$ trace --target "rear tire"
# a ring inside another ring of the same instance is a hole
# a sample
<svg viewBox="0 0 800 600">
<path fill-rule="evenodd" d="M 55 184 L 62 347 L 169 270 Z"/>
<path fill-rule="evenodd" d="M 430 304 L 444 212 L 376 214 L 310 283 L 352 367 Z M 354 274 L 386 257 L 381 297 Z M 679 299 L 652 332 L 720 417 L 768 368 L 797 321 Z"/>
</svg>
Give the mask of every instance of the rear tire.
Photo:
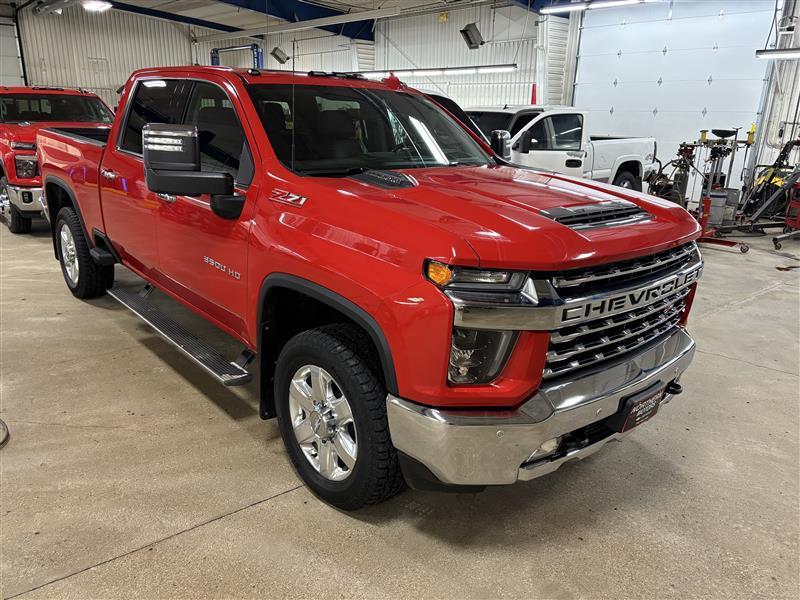
<svg viewBox="0 0 800 600">
<path fill-rule="evenodd" d="M 313 492 L 323 500 L 343 510 L 356 510 L 366 505 L 379 503 L 398 493 L 404 485 L 395 449 L 391 443 L 386 412 L 386 389 L 367 360 L 361 357 L 369 351 L 361 342 L 364 338 L 356 327 L 348 324 L 334 324 L 296 334 L 285 346 L 277 361 L 275 377 L 275 398 L 277 419 L 286 450 L 299 476 Z M 342 434 L 350 445 L 350 454 L 341 458 Z M 332 468 L 323 468 L 332 449 L 333 453 Z M 316 376 L 327 382 L 315 390 Z M 344 399 L 346 406 L 342 413 L 337 408 Z"/>
<path fill-rule="evenodd" d="M 14 206 L 8 202 L 7 181 L 5 176 L 0 179 L 0 195 L 4 196 L 4 203 L 8 203 L 6 208 L 3 212 L 3 216 L 10 231 L 15 234 L 21 234 L 30 233 L 32 226 L 32 220 L 24 215 Z"/>
<path fill-rule="evenodd" d="M 629 171 L 620 171 L 616 176 L 613 182 L 613 185 L 627 189 L 630 189 L 641 192 L 642 190 L 642 180 Z"/>
<path fill-rule="evenodd" d="M 78 298 L 85 299 L 95 298 L 104 294 L 106 290 L 112 286 L 114 281 L 114 265 L 101 266 L 95 263 L 91 257 L 88 244 L 84 236 L 80 221 L 74 209 L 70 207 L 64 207 L 59 211 L 55 221 L 54 230 L 58 255 L 65 281 L 72 294 Z"/>
</svg>

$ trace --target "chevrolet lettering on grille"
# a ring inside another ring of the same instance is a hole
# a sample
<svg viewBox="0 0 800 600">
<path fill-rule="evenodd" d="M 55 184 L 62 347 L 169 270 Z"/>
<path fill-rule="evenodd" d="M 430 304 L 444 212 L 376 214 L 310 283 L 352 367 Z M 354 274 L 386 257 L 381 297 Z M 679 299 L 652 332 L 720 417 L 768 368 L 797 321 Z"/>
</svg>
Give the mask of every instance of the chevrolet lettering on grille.
<svg viewBox="0 0 800 600">
<path fill-rule="evenodd" d="M 679 274 L 655 285 L 623 293 L 619 295 L 564 308 L 561 315 L 561 322 L 566 323 L 604 316 L 633 309 L 654 302 L 663 296 L 683 288 L 698 280 L 703 268 L 698 268 L 688 272 Z"/>
</svg>

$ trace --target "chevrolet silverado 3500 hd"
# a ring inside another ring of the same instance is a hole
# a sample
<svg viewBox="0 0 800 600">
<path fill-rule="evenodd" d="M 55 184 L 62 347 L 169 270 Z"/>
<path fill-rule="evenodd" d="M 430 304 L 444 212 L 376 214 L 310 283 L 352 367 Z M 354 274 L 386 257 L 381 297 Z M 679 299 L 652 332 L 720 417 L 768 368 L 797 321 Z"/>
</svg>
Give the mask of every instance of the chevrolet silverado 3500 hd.
<svg viewBox="0 0 800 600">
<path fill-rule="evenodd" d="M 61 128 L 42 130 L 38 137 L 46 206 L 53 224 L 53 245 L 69 290 L 80 299 L 111 293 L 225 385 L 245 384 L 251 377 L 248 366 L 258 359 L 262 418 L 276 417 L 289 456 L 302 479 L 319 497 L 346 510 L 381 501 L 398 491 L 404 481 L 416 488 L 465 490 L 535 478 L 594 451 L 649 418 L 681 390 L 678 380 L 693 358 L 694 344 L 684 328 L 703 264 L 696 245 L 699 226 L 680 206 L 635 192 L 572 177 L 511 167 L 440 107 L 395 79 L 377 82 L 339 74 L 243 71 L 216 67 L 173 67 L 136 71 L 127 82 L 111 132 Z M 242 343 L 242 353 L 231 361 L 171 319 L 146 298 L 153 285 Z M 141 293 L 113 287 L 115 263 L 128 268 L 147 281 Z"/>
<path fill-rule="evenodd" d="M 109 126 L 114 115 L 97 95 L 81 90 L 47 87 L 16 87 L 0 86 L 0 211 L 11 233 L 28 233 L 31 229 L 31 219 L 42 213 L 40 173 L 36 158 L 36 136 L 40 128 L 80 123 Z"/>
</svg>

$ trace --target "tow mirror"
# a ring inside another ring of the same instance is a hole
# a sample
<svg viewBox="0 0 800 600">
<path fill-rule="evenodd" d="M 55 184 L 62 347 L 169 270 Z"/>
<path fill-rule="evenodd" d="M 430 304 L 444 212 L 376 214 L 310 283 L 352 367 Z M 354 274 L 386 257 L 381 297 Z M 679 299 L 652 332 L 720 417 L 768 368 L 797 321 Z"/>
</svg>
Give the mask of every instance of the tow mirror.
<svg viewBox="0 0 800 600">
<path fill-rule="evenodd" d="M 511 159 L 511 137 L 509 132 L 505 130 L 495 130 L 491 132 L 490 147 L 495 154 L 506 160 Z"/>
<path fill-rule="evenodd" d="M 519 143 L 519 152 L 526 154 L 530 152 L 532 146 L 533 140 L 531 134 L 529 130 L 523 132 L 518 143 Z"/>
<path fill-rule="evenodd" d="M 211 196 L 210 206 L 213 212 L 222 218 L 235 219 L 239 217 L 244 204 L 244 197 L 234 195 L 234 182 L 230 173 L 201 171 L 198 131 L 196 126 L 149 123 L 143 129 L 143 156 L 147 188 L 157 194 L 196 196 L 207 194 Z"/>
</svg>

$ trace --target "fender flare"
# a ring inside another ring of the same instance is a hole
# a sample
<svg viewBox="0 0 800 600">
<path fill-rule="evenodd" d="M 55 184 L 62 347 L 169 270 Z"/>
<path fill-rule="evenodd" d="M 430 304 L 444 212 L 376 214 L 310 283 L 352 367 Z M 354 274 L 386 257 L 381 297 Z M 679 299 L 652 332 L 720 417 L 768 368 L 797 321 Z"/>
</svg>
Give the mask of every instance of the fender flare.
<svg viewBox="0 0 800 600">
<path fill-rule="evenodd" d="M 292 275 L 284 273 L 272 273 L 265 278 L 259 291 L 257 312 L 258 334 L 258 352 L 262 351 L 263 319 L 263 310 L 266 297 L 270 290 L 278 288 L 289 289 L 306 295 L 341 312 L 365 330 L 369 335 L 377 349 L 385 380 L 387 392 L 398 395 L 397 380 L 391 350 L 385 335 L 380 327 L 373 317 L 363 309 L 339 294 L 314 282 Z"/>
<path fill-rule="evenodd" d="M 47 175 L 42 183 L 42 192 L 46 200 L 46 190 L 48 185 L 52 184 L 62 189 L 69 197 L 78 217 L 85 240 L 90 248 L 94 246 L 94 242 L 87 229 L 77 200 L 70 186 L 62 179 L 53 175 Z M 49 201 L 47 203 L 47 209 L 51 216 L 50 220 L 52 224 L 51 228 L 53 247 L 56 259 L 59 258 L 56 244 L 55 215 L 52 211 Z"/>
</svg>

